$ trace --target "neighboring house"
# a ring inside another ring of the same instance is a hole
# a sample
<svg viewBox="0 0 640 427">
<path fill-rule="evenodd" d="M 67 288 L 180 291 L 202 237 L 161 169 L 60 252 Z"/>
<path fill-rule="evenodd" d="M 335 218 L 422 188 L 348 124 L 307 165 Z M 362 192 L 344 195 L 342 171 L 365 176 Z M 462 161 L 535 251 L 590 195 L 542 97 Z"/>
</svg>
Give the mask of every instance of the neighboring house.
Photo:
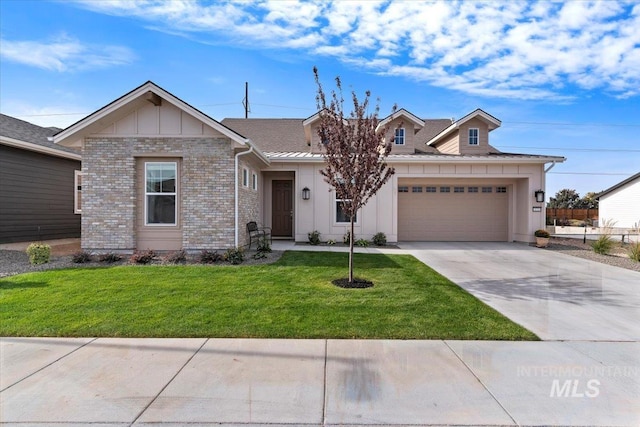
<svg viewBox="0 0 640 427">
<path fill-rule="evenodd" d="M 318 114 L 305 119 L 226 119 L 219 123 L 151 82 L 147 82 L 56 135 L 53 140 L 61 145 L 83 149 L 83 184 L 82 247 L 89 250 L 184 249 L 224 248 L 248 243 L 244 224 L 253 220 L 272 228 L 274 237 L 307 241 L 307 233 L 317 229 L 324 239 L 341 240 L 349 221 L 342 213 L 341 204 L 319 173 L 324 163 L 317 134 Z M 403 109 L 383 120 L 397 136 L 388 162 L 397 172 L 357 215 L 356 238 L 371 238 L 376 232 L 384 232 L 390 242 L 416 240 L 457 241 L 533 241 L 533 231 L 545 225 L 544 202 L 535 202 L 534 192 L 545 188 L 545 164 L 563 162 L 563 157 L 501 153 L 489 144 L 489 133 L 501 125 L 499 120 L 479 109 L 458 120 L 424 120 Z M 303 200 L 303 189 L 311 196 Z"/>
<path fill-rule="evenodd" d="M 619 228 L 632 228 L 636 224 L 640 224 L 640 172 L 603 191 L 597 196 L 599 200 L 599 211 L 600 225 L 603 225 L 603 221 L 610 221 L 614 222 L 614 227 Z"/>
<path fill-rule="evenodd" d="M 80 184 L 78 174 L 81 168 L 81 157 L 79 152 L 55 144 L 48 139 L 61 129 L 55 128 L 44 128 L 0 113 L 0 243 L 80 237 L 80 225 L 79 192 L 75 190 Z"/>
</svg>

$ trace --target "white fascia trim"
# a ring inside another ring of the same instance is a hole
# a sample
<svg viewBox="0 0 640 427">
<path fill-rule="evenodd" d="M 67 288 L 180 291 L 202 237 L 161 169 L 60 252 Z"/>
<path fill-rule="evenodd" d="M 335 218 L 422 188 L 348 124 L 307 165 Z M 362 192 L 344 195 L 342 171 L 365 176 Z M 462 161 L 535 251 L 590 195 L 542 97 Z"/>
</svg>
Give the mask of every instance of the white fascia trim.
<svg viewBox="0 0 640 427">
<path fill-rule="evenodd" d="M 462 118 L 456 121 L 442 131 L 427 142 L 426 145 L 431 145 L 435 142 L 457 129 L 463 124 L 468 121 L 479 116 L 479 117 L 493 125 L 493 127 L 489 126 L 489 130 L 495 129 L 501 126 L 501 121 L 497 119 L 480 109 L 477 109 Z"/>
<path fill-rule="evenodd" d="M 11 138 L 2 136 L 0 139 L 0 143 L 6 145 L 44 154 L 81 161 L 81 155 L 67 152 L 44 146 L 36 144 L 18 140 Z"/>
<path fill-rule="evenodd" d="M 320 112 L 318 112 L 306 119 L 302 122 L 303 126 L 308 126 L 315 122 L 315 121 L 319 119 L 319 116 Z"/>
<path fill-rule="evenodd" d="M 376 131 L 382 127 L 386 125 L 386 123 L 390 122 L 401 116 L 404 116 L 416 125 L 421 128 L 425 125 L 424 121 L 403 108 L 401 109 L 383 119 L 383 120 L 379 122 Z"/>
<path fill-rule="evenodd" d="M 147 83 L 114 102 L 91 114 L 68 128 L 65 129 L 53 137 L 54 142 L 63 145 L 62 141 L 70 137 L 84 128 L 100 120 L 138 98 L 148 92 L 154 93 L 166 101 L 196 118 L 239 144 L 244 145 L 250 142 L 248 138 L 243 137 L 180 100 L 171 94 L 160 88 L 151 82 Z"/>
</svg>

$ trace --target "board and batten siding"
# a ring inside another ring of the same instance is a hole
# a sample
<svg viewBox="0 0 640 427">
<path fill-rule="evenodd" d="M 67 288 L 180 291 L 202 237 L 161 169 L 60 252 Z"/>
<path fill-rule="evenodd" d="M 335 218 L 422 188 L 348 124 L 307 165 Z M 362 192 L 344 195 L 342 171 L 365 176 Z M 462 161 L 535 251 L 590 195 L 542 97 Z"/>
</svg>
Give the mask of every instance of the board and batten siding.
<svg viewBox="0 0 640 427">
<path fill-rule="evenodd" d="M 636 223 L 640 223 L 640 177 L 633 181 L 601 197 L 599 204 L 599 221 L 602 226 L 605 220 L 610 220 L 615 222 L 614 227 L 619 228 L 632 228 Z"/>
<path fill-rule="evenodd" d="M 51 156 L 0 144 L 0 243 L 80 237 L 81 216 L 74 213 L 74 171 L 82 169 L 80 161 Z"/>
</svg>

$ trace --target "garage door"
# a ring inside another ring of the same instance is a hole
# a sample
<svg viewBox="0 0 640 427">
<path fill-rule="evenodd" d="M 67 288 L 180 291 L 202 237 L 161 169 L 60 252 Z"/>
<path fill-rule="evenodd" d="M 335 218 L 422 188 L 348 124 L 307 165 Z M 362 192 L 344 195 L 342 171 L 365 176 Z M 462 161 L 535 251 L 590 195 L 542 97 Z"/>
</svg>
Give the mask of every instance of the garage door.
<svg viewBox="0 0 640 427">
<path fill-rule="evenodd" d="M 508 241 L 508 227 L 509 203 L 508 192 L 510 187 L 506 185 L 467 185 L 440 183 L 436 184 L 406 183 L 400 182 L 398 189 L 398 240 L 403 241 Z"/>
</svg>

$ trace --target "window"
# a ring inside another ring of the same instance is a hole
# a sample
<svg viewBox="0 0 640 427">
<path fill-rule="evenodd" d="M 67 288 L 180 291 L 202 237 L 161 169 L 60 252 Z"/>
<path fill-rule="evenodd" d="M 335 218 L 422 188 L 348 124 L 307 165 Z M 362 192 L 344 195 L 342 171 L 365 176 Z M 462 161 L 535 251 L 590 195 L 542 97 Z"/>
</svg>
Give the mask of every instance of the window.
<svg viewBox="0 0 640 427">
<path fill-rule="evenodd" d="M 464 193 L 464 187 L 454 187 L 454 193 Z"/>
<path fill-rule="evenodd" d="M 413 187 L 412 188 L 412 192 L 415 193 L 422 193 L 422 187 L 420 186 L 415 186 Z"/>
<path fill-rule="evenodd" d="M 395 130 L 395 134 L 394 143 L 396 145 L 404 145 L 405 143 L 405 129 L 403 128 L 399 128 Z"/>
<path fill-rule="evenodd" d="M 507 188 L 505 187 L 496 187 L 496 193 L 505 193 L 507 192 Z"/>
<path fill-rule="evenodd" d="M 176 225 L 177 211 L 176 195 L 177 185 L 176 186 L 177 174 L 177 162 L 149 162 L 145 164 L 145 225 Z"/>
<path fill-rule="evenodd" d="M 492 187 L 482 187 L 482 193 L 492 193 Z"/>
<path fill-rule="evenodd" d="M 450 187 L 440 187 L 440 193 L 450 193 Z"/>
<path fill-rule="evenodd" d="M 469 145 L 478 145 L 479 143 L 479 129 L 477 128 L 469 128 L 468 135 L 468 141 Z"/>
<path fill-rule="evenodd" d="M 436 187 L 434 186 L 427 186 L 425 189 L 426 192 L 429 193 L 436 193 Z"/>
<path fill-rule="evenodd" d="M 401 193 L 408 193 L 408 186 L 399 186 L 398 188 L 398 192 Z"/>
<path fill-rule="evenodd" d="M 468 187 L 467 191 L 469 192 L 467 193 L 478 193 L 479 188 L 475 186 L 471 187 Z"/>
<path fill-rule="evenodd" d="M 82 181 L 82 175 L 81 171 L 76 170 L 74 173 L 74 214 L 81 214 L 82 210 L 81 209 Z"/>
<path fill-rule="evenodd" d="M 350 223 L 350 217 L 345 213 L 344 208 L 343 208 L 346 203 L 350 203 L 350 200 L 345 200 L 337 199 L 336 202 L 336 223 Z M 354 218 L 354 223 L 357 222 L 357 213 Z"/>
<path fill-rule="evenodd" d="M 242 176 L 242 182 L 243 186 L 248 187 L 249 185 L 249 173 L 248 169 L 244 168 L 243 167 Z"/>
<path fill-rule="evenodd" d="M 258 188 L 258 177 L 256 173 L 252 173 L 252 188 L 253 190 L 257 190 Z"/>
</svg>

